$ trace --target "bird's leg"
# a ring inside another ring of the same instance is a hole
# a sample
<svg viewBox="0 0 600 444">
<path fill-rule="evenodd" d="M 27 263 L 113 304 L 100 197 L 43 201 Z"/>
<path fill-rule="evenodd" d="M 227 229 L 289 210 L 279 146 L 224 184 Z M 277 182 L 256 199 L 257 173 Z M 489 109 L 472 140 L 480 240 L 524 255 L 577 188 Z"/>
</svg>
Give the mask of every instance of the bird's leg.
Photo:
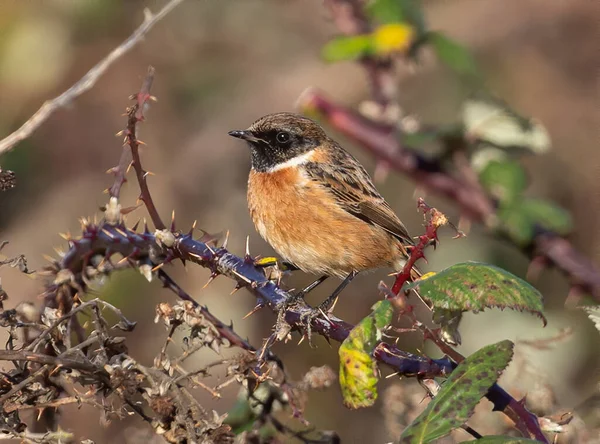
<svg viewBox="0 0 600 444">
<path fill-rule="evenodd" d="M 357 271 L 351 271 L 348 275 L 334 291 L 329 297 L 318 306 L 317 310 L 325 312 L 328 312 L 332 305 L 336 300 L 340 294 L 344 289 L 354 278 L 358 273 Z"/>
<path fill-rule="evenodd" d="M 326 313 L 330 310 L 331 306 L 335 301 L 343 290 L 354 278 L 359 273 L 356 271 L 352 271 L 334 291 L 331 295 L 316 308 L 312 308 L 309 312 L 303 315 L 301 319 L 306 327 L 306 333 L 310 343 L 312 332 L 312 321 L 320 315 L 327 317 Z M 315 283 L 314 284 L 319 285 Z"/>
<path fill-rule="evenodd" d="M 304 296 L 318 286 L 328 278 L 328 277 L 329 276 L 325 275 L 320 277 L 302 290 L 297 293 L 293 295 L 293 301 L 296 301 L 304 298 Z"/>
<path fill-rule="evenodd" d="M 328 278 L 328 275 L 323 275 L 310 284 L 306 287 L 300 291 L 294 294 L 286 301 L 282 305 L 279 309 L 279 314 L 278 319 L 283 316 L 285 316 L 285 312 L 291 307 L 295 305 L 300 301 L 304 301 L 304 296 L 318 286 Z M 316 311 L 316 308 L 311 310 Z"/>
</svg>

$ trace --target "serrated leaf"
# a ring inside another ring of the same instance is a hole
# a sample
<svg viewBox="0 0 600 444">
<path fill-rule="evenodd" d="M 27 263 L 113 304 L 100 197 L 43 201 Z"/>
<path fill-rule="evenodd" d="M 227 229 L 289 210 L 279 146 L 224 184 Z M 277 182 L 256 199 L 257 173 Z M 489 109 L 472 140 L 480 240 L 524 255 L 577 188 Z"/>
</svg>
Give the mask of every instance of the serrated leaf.
<svg viewBox="0 0 600 444">
<path fill-rule="evenodd" d="M 480 181 L 484 188 L 494 197 L 503 202 L 512 202 L 524 191 L 527 185 L 527 177 L 523 168 L 517 161 L 490 161 L 480 174 Z"/>
<path fill-rule="evenodd" d="M 400 443 L 413 444 L 427 443 L 444 436 L 467 421 L 471 415 L 475 407 L 490 388 L 497 380 L 512 359 L 514 345 L 509 339 L 482 348 L 467 358 L 453 371 L 448 379 L 442 386 L 440 391 L 421 414 L 405 429 L 400 438 Z"/>
<path fill-rule="evenodd" d="M 545 228 L 556 232 L 559 234 L 568 234 L 572 229 L 572 219 L 570 213 L 566 210 L 550 202 L 538 199 L 530 199 L 524 199 L 520 206 L 521 210 L 529 217 L 532 222 L 536 223 Z"/>
<path fill-rule="evenodd" d="M 472 444 L 475 442 L 478 444 L 531 444 L 535 443 L 539 444 L 539 441 L 533 440 L 532 439 L 518 438 L 507 436 L 485 436 L 474 441 L 463 441 L 464 444 L 468 443 Z"/>
<path fill-rule="evenodd" d="M 322 49 L 322 56 L 326 62 L 334 62 L 348 60 L 355 60 L 373 52 L 373 48 L 372 37 L 369 35 L 356 35 L 358 36 L 338 37 L 328 42 Z"/>
<path fill-rule="evenodd" d="M 468 49 L 441 33 L 437 32 L 429 32 L 427 35 L 427 40 L 432 46 L 436 54 L 442 62 L 458 73 L 467 76 L 479 77 L 479 70 L 475 60 Z"/>
<path fill-rule="evenodd" d="M 462 106 L 463 122 L 468 136 L 473 139 L 487 142 L 501 148 L 522 150 L 539 154 L 547 152 L 551 144 L 549 136 L 544 126 L 534 121 L 520 116 L 508 107 L 490 100 L 468 100 Z"/>
<path fill-rule="evenodd" d="M 583 306 L 585 307 L 581 307 L 587 314 L 588 318 L 593 322 L 597 330 L 600 331 L 600 306 Z"/>
<path fill-rule="evenodd" d="M 373 312 L 355 326 L 339 348 L 340 366 L 340 383 L 344 404 L 349 408 L 355 409 L 373 405 L 377 397 L 377 390 L 376 386 L 378 379 L 376 364 L 372 356 L 373 350 L 382 337 L 381 330 L 391 322 L 393 310 L 390 300 L 378 301 L 372 308 Z"/>
<path fill-rule="evenodd" d="M 545 326 L 546 320 L 543 314 L 543 298 L 540 292 L 527 282 L 501 268 L 492 265 L 474 262 L 466 262 L 454 265 L 439 272 L 431 277 L 412 282 L 404 286 L 405 290 L 418 287 L 420 295 L 431 302 L 434 308 L 453 311 L 472 311 L 477 312 L 485 309 L 494 307 L 503 309 L 508 308 L 520 311 L 526 311 L 541 317 Z"/>
</svg>

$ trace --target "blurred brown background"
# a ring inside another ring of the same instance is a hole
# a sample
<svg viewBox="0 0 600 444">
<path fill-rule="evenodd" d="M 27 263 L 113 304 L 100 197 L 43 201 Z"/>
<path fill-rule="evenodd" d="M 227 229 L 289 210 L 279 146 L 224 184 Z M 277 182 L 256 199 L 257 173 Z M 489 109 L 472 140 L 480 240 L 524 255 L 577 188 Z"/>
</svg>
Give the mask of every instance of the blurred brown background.
<svg viewBox="0 0 600 444">
<path fill-rule="evenodd" d="M 0 159 L 1 167 L 14 170 L 20 179 L 16 189 L 0 194 L 0 240 L 11 241 L 3 254 L 25 254 L 34 269 L 44 266 L 43 255 L 64 244 L 57 232 L 78 232 L 78 217 L 94 215 L 108 198 L 102 192 L 112 181 L 104 172 L 118 162 L 122 147 L 114 134 L 124 127 L 123 109 L 128 105 L 127 96 L 137 90 L 149 63 L 158 69 L 153 91 L 158 98 L 141 130 L 144 167 L 156 173 L 149 184 L 164 218 L 175 208 L 180 227 L 198 219 L 198 226 L 210 232 L 230 230 L 229 249 L 242 255 L 247 234 L 253 254 L 273 253 L 255 232 L 247 214 L 245 190 L 250 158 L 244 146 L 226 135 L 228 130 L 244 128 L 263 114 L 293 109 L 297 96 L 308 86 L 320 87 L 340 102 L 354 106 L 369 96 L 361 67 L 353 63 L 325 64 L 319 58 L 320 47 L 337 32 L 319 0 L 188 0 L 157 25 L 143 42 L 111 68 L 95 87 L 66 109 L 58 111 L 29 139 Z M 540 119 L 551 135 L 554 149 L 547 155 L 525 160 L 532 182 L 530 194 L 555 200 L 574 214 L 573 243 L 596 262 L 600 259 L 600 237 L 597 229 L 600 212 L 598 133 L 600 118 L 598 107 L 598 4 L 588 0 L 555 1 L 539 0 L 424 0 L 429 27 L 443 31 L 470 48 L 482 66 L 490 88 L 523 114 Z M 143 6 L 156 11 L 164 3 L 156 1 L 83 0 L 5 1 L 0 2 L 0 139 L 23 123 L 45 100 L 61 93 L 132 32 L 141 21 Z M 517 361 L 513 366 L 519 380 L 507 374 L 503 383 L 516 396 L 534 392 L 530 399 L 539 413 L 552 413 L 556 407 L 572 408 L 598 390 L 598 333 L 582 313 L 563 309 L 569 286 L 558 272 L 546 270 L 535 284 L 546 296 L 549 324 L 544 330 L 537 319 L 524 314 L 494 311 L 464 317 L 462 353 L 471 353 L 483 345 L 506 338 L 513 340 L 552 337 L 562 328 L 571 326 L 574 335 L 549 351 L 532 353 L 523 346 L 520 357 L 529 361 L 527 372 Z M 382 380 L 380 401 L 370 410 L 350 411 L 343 407 L 338 387 L 311 395 L 305 415 L 317 428 L 338 430 L 344 442 L 388 442 L 395 439 L 403 421 L 400 406 L 410 398 L 418 404 L 424 392 L 411 389 L 411 381 Z M 405 111 L 429 123 L 457 121 L 460 102 L 466 91 L 448 71 L 427 55 L 416 71 L 400 69 L 400 100 Z M 175 298 L 172 294 L 132 272 L 115 275 L 99 292 L 122 307 L 127 316 L 140 322 L 129 343 L 133 356 L 148 360 L 157 353 L 166 331 L 153 323 L 156 302 Z M 222 277 L 202 291 L 209 272 L 194 265 L 172 271 L 180 284 L 224 321 L 234 320 L 237 331 L 257 344 L 267 335 L 275 317 L 266 310 L 244 321 L 240 318 L 252 308 L 254 301 L 244 290 L 228 297 L 234 284 Z M 449 232 L 438 250 L 429 254 L 429 269 L 439 269 L 464 260 L 490 261 L 524 277 L 529 260 L 520 253 L 474 226 L 468 238 L 452 242 Z M 135 420 L 99 426 L 97 412 L 84 407 L 81 412 L 66 409 L 63 427 L 99 442 L 135 442 L 135 429 L 146 427 Z M 297 379 L 311 366 L 329 364 L 337 371 L 337 351 L 320 338 L 315 338 L 316 347 L 278 344 L 275 349 Z M 375 284 L 386 275 L 382 272 L 358 277 L 337 306 L 335 314 L 354 323 L 361 319 L 378 297 Z M 379 188 L 413 233 L 420 231 L 422 218 L 415 210 L 415 184 L 392 173 Z M 21 300 L 34 300 L 44 284 L 3 268 L 1 281 L 13 307 Z M 232 386 L 221 400 L 213 400 L 202 391 L 202 403 L 223 413 L 230 408 L 238 390 Z M 481 406 L 489 418 L 480 431 L 495 431 L 503 419 L 486 404 Z M 456 220 L 461 216 L 451 203 L 429 196 L 428 201 Z M 123 205 L 135 204 L 137 185 L 131 180 L 123 196 Z M 422 345 L 417 335 L 407 335 L 403 347 L 413 352 Z M 373 172 L 373 161 L 354 145 L 345 144 Z M 333 282 L 308 298 L 316 303 L 337 283 Z M 306 283 L 310 277 L 295 275 L 288 283 L 296 288 Z M 142 207 L 128 217 L 133 222 L 146 214 Z M 469 438 L 457 431 L 456 440 Z"/>
</svg>

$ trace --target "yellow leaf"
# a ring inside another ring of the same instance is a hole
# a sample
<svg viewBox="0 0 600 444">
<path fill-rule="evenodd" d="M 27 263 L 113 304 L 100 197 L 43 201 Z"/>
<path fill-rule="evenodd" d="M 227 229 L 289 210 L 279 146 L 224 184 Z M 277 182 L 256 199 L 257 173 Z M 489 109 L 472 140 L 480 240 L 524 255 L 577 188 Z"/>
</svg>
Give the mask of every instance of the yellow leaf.
<svg viewBox="0 0 600 444">
<path fill-rule="evenodd" d="M 255 263 L 256 266 L 264 267 L 273 266 L 277 265 L 277 258 L 273 257 L 264 257 L 256 260 Z"/>
<path fill-rule="evenodd" d="M 421 276 L 418 280 L 425 279 L 426 279 L 435 275 L 437 273 L 435 272 L 428 272 Z"/>
<path fill-rule="evenodd" d="M 405 52 L 410 46 L 414 37 L 414 30 L 410 25 L 403 23 L 393 23 L 380 26 L 372 34 L 375 51 L 379 54 L 389 54 L 395 52 Z"/>
<path fill-rule="evenodd" d="M 340 384 L 345 406 L 352 409 L 357 409 L 363 407 L 369 407 L 373 405 L 377 398 L 377 391 L 376 386 L 378 381 L 376 365 L 372 357 L 363 351 L 355 348 L 342 346 L 339 350 L 339 355 L 341 360 L 340 371 Z"/>
<path fill-rule="evenodd" d="M 393 308 L 389 300 L 382 300 L 373 305 L 373 311 L 355 326 L 339 348 L 340 366 L 339 376 L 344 405 L 349 408 L 355 409 L 372 406 L 377 398 L 377 391 L 378 373 L 376 363 L 372 356 L 373 350 L 381 339 L 382 331 L 392 320 Z"/>
</svg>

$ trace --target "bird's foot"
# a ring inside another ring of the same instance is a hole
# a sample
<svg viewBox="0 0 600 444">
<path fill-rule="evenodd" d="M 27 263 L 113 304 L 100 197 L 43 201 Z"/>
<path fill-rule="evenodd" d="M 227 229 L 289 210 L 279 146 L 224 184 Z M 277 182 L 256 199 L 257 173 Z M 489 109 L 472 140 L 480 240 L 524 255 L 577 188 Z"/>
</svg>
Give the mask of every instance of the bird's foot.
<svg viewBox="0 0 600 444">
<path fill-rule="evenodd" d="M 282 319 L 285 317 L 285 313 L 291 309 L 295 308 L 302 305 L 305 305 L 304 297 L 306 293 L 303 289 L 291 295 L 287 300 L 286 300 L 280 304 L 277 310 L 278 319 Z"/>
<path fill-rule="evenodd" d="M 337 302 L 337 297 L 333 298 L 334 299 L 329 298 L 318 306 L 316 307 L 311 307 L 307 310 L 301 315 L 300 320 L 301 324 L 305 327 L 306 331 L 306 337 L 308 338 L 309 344 L 313 345 L 311 341 L 313 325 L 318 319 L 322 319 L 328 322 L 331 321 L 329 317 L 332 313 L 335 306 L 335 302 Z"/>
</svg>

